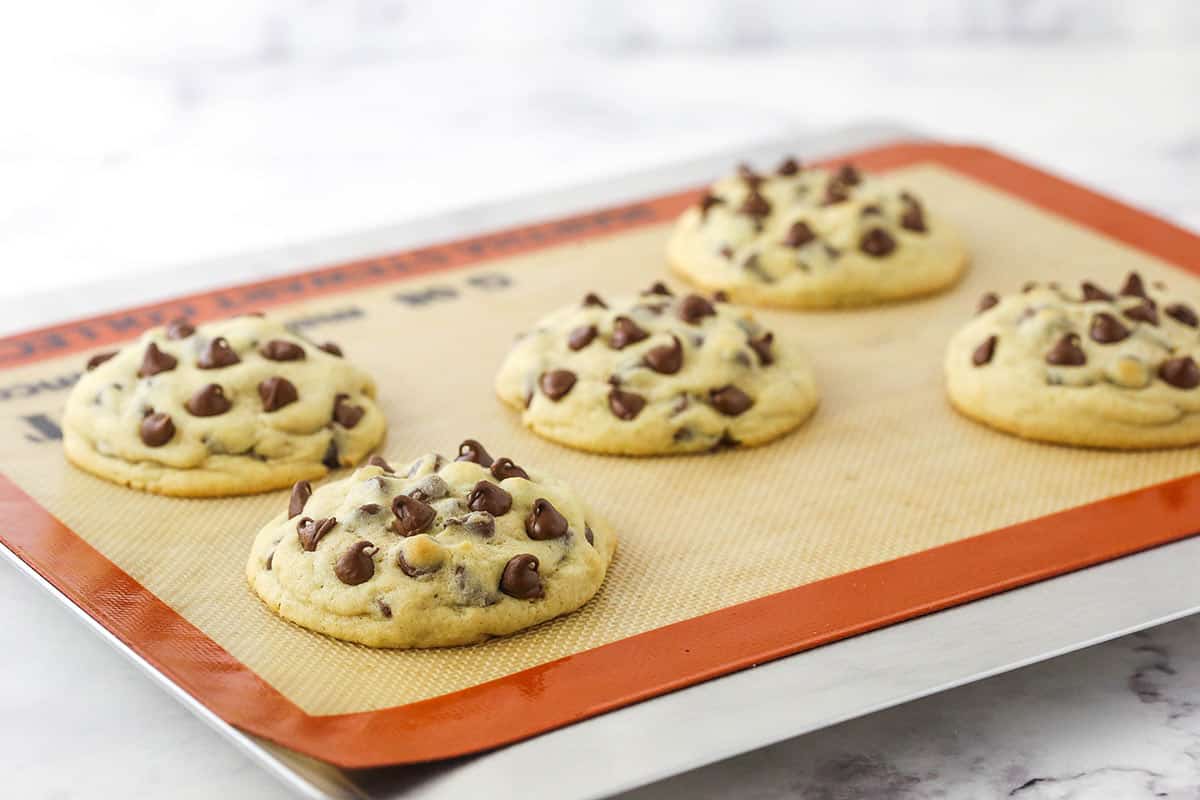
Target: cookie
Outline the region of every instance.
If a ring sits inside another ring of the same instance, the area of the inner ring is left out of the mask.
[[[306,628],[371,647],[411,648],[462,645],[512,633],[580,608],[599,590],[616,546],[615,534],[568,486],[550,476],[506,458],[493,459],[479,442],[467,439],[453,462],[431,452],[398,472],[377,456],[350,476],[313,491],[307,482],[296,483],[287,505],[256,537],[246,569],[250,585],[275,613]]]
[[[1022,292],[1002,297],[989,293],[980,300],[979,313],[951,339],[946,353],[945,374],[950,401],[961,413],[995,428],[1030,439],[1081,446],[1124,449],[1176,447],[1200,443],[1200,319],[1193,304],[1168,292],[1161,284],[1151,287],[1133,272],[1116,290],[1085,281],[1078,290],[1029,283]]]
[[[382,439],[386,423],[375,401],[375,383],[367,374],[344,359],[336,344],[312,344],[269,317],[246,315],[198,326],[183,319],[147,332],[122,350],[94,355],[68,398],[63,425],[65,452],[73,463],[103,478],[141,490],[168,495],[193,497],[250,494],[289,486],[296,481],[321,477],[334,467],[355,465]]]
[[[582,301],[548,315],[514,345],[499,371],[495,386],[500,399],[521,411],[523,423],[540,435],[566,445],[591,452],[634,455],[698,452],[725,446],[762,444],[798,427],[817,405],[817,391],[810,362],[794,342],[777,338],[746,311],[721,299],[710,300],[697,294],[676,295],[660,282],[639,295],[606,299],[590,294]]]
[[[673,269],[693,283],[707,289],[725,291],[736,303],[793,308],[828,308],[866,305],[923,295],[941,290],[955,283],[968,263],[965,245],[951,225],[927,209],[918,197],[846,164],[836,171],[803,167],[789,157],[773,173],[759,174],[743,164],[736,175],[717,180],[699,201],[679,218],[668,244],[668,260]]]

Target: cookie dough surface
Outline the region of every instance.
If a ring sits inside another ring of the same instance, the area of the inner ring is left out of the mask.
[[[796,308],[824,308],[866,305],[928,294],[953,285],[965,268],[968,256],[962,240],[950,224],[926,208],[917,196],[847,165],[836,171],[802,167],[790,158],[769,174],[759,174],[744,165],[737,174],[717,181],[699,203],[680,216],[668,245],[668,259],[673,269],[693,283],[710,290],[724,290],[734,301],[748,304]]]
[[[1149,286],[1134,272],[1119,289],[1086,283],[1076,290],[1035,284],[1009,296],[984,295],[978,315],[953,337],[946,352],[945,373],[950,400],[961,413],[1001,430],[1028,438],[1071,445],[1126,449],[1175,447],[1200,443],[1200,338],[1196,308],[1188,299],[1177,297],[1161,285]]]
[[[543,319],[514,345],[496,377],[498,397],[521,412],[523,424],[544,437],[588,452],[634,455],[698,452],[725,446],[762,444],[799,426],[814,411],[818,396],[810,362],[795,343],[778,339],[743,308],[695,294],[676,296],[660,282],[638,296],[600,298],[591,293],[580,303],[558,310]]]
[[[289,486],[297,480],[321,477],[332,468],[357,464],[382,438],[386,423],[375,401],[376,387],[372,378],[341,356],[336,344],[317,345],[292,332],[275,320],[253,314],[195,326],[183,319],[149,331],[120,351],[95,355],[68,398],[64,419],[64,442],[67,458],[87,471],[136,489],[176,496],[219,496],[255,493]]]
[[[432,453],[397,471],[377,457],[349,477],[311,491],[306,482],[295,487],[288,507],[265,526],[255,540],[246,569],[251,586],[273,611],[305,628],[374,647],[410,648],[461,645],[511,633],[578,609],[599,590],[617,544],[613,532],[568,486],[548,475],[505,458],[494,460],[478,442],[464,441],[454,462]]]

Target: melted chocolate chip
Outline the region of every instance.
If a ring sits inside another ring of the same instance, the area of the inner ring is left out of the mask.
[[[166,335],[168,339],[177,340],[188,338],[195,332],[195,327],[186,319],[180,318],[172,321],[166,326]]]
[[[573,351],[577,351],[582,349],[588,345],[594,340],[598,333],[596,325],[585,325],[574,328],[569,334],[568,339],[568,347]]]
[[[642,411],[646,404],[645,398],[638,394],[621,390],[615,387],[609,392],[608,401],[610,409],[615,416],[626,421],[633,420]]]
[[[576,383],[577,377],[573,371],[562,369],[557,369],[542,373],[538,381],[539,386],[546,397],[553,401],[557,401],[568,394]]]
[[[1081,284],[1082,298],[1084,302],[1093,301],[1111,301],[1114,299],[1113,295],[1091,282],[1086,281]]]
[[[1045,359],[1047,363],[1059,366],[1080,366],[1086,364],[1086,355],[1079,345],[1079,337],[1073,333],[1066,333],[1058,340],[1046,354]]]
[[[141,422],[139,431],[142,442],[149,447],[159,447],[168,443],[173,437],[175,433],[175,427],[170,416],[164,413],[152,413],[144,417]]]
[[[217,337],[209,341],[208,345],[201,353],[197,360],[197,366],[201,369],[213,369],[226,367],[239,363],[240,359],[224,337]]]
[[[699,294],[689,294],[680,301],[677,312],[680,319],[689,324],[698,324],[704,317],[715,316],[716,312],[712,304]]]
[[[629,345],[646,339],[650,334],[627,316],[618,316],[613,322],[613,330],[609,342],[611,348],[619,350]]]
[[[355,427],[361,420],[365,414],[365,408],[348,402],[348,394],[338,394],[335,398],[335,403],[332,416],[333,421],[345,428],[350,429]]]
[[[336,469],[340,466],[340,458],[339,449],[335,438],[332,437],[322,458],[322,464],[331,470]]]
[[[537,599],[545,596],[538,570],[539,562],[537,558],[530,554],[521,554],[511,558],[504,567],[499,584],[499,590],[505,594],[518,599]]]
[[[1125,326],[1113,315],[1103,312],[1093,316],[1089,330],[1089,335],[1092,340],[1102,344],[1110,344],[1119,342],[1129,337],[1131,333],[1130,329]]]
[[[86,363],[86,370],[90,371],[111,359],[118,354],[116,351],[110,351],[97,354],[90,357]]]
[[[857,168],[851,163],[847,162],[841,166],[835,175],[835,180],[845,185],[850,186],[858,185],[861,181],[861,175]]]
[[[375,572],[375,564],[372,556],[378,550],[370,541],[360,540],[351,545],[337,560],[334,567],[335,576],[343,583],[352,586],[361,584],[372,578]]]
[[[510,511],[512,504],[512,497],[507,491],[495,484],[485,480],[481,480],[475,484],[467,499],[468,508],[473,511],[490,513],[493,517],[502,516]]]
[[[394,498],[392,504],[392,510],[396,518],[392,521],[392,529],[400,535],[405,537],[417,534],[427,529],[436,517],[436,512],[430,505],[412,496],[401,494]]]
[[[582,302],[582,307],[596,307],[604,309],[608,308],[607,304],[596,293],[587,293]]]
[[[494,517],[488,512],[470,512],[465,518],[447,519],[447,525],[457,525],[462,527],[470,533],[485,538],[489,538],[494,535],[495,527]]]
[[[1159,369],[1158,374],[1163,381],[1176,388],[1188,390],[1200,386],[1200,369],[1190,355],[1165,360]]]
[[[1129,319],[1149,324],[1155,326],[1159,324],[1158,312],[1152,300],[1146,299],[1141,304],[1123,311],[1124,316]]]
[[[406,492],[407,495],[422,502],[427,502],[441,498],[449,494],[449,488],[444,479],[435,474],[423,478]]]
[[[761,218],[770,214],[771,210],[771,206],[764,196],[755,189],[751,189],[753,190],[747,195],[739,209],[740,212],[749,216],[757,218]]]
[[[1166,306],[1164,310],[1167,315],[1184,325],[1195,328],[1200,324],[1200,319],[1192,308],[1182,303],[1177,303]]]
[[[376,601],[381,613],[384,617],[390,619],[394,615],[391,607],[384,599],[378,599]]]
[[[232,403],[226,396],[222,387],[214,382],[205,386],[193,394],[185,404],[186,409],[194,416],[203,417],[217,416],[226,412],[232,407]]]
[[[305,350],[297,344],[286,340],[275,339],[267,342],[259,348],[260,354],[267,359],[275,361],[288,361],[305,359]]]
[[[822,200],[822,205],[836,205],[849,199],[849,190],[847,185],[837,180],[832,180],[827,184],[824,196]]]
[[[437,571],[441,565],[419,568],[412,565],[406,560],[402,551],[397,554],[397,565],[402,572],[407,576],[411,578],[417,578]]]
[[[318,345],[318,349],[329,354],[338,357],[343,357],[343,352],[339,346],[333,342],[329,341]]]
[[[876,204],[870,204],[862,207],[860,210],[860,217],[875,215],[882,215],[882,208]]]
[[[146,348],[141,366],[137,373],[139,377],[148,377],[163,372],[173,370],[177,365],[177,359],[173,356],[160,350],[155,343],[151,342]]]
[[[713,302],[718,302],[725,303],[729,302],[729,296],[727,292],[723,290],[719,290],[713,293],[712,298]]]
[[[772,347],[774,338],[772,332],[767,332],[756,338],[750,338],[747,343],[751,349],[755,352],[758,357],[761,366],[768,366],[774,362],[772,351]]]
[[[585,523],[585,538],[589,545],[594,545],[594,534],[589,524]]]
[[[699,205],[702,220],[706,218],[711,208],[725,203],[724,199],[707,192],[700,200]]]
[[[525,529],[530,539],[541,541],[558,538],[566,535],[568,528],[568,523],[565,517],[547,500],[540,498],[534,502],[531,510],[525,521]]]
[[[302,480],[295,483],[292,488],[288,508],[288,518],[291,519],[301,514],[308,500],[312,494],[312,488],[310,482],[306,480]]]
[[[995,306],[999,303],[999,297],[993,292],[987,292],[980,299],[977,306],[977,313],[981,313]]]
[[[710,452],[719,452],[723,450],[736,448],[742,443],[731,435],[727,428],[715,443],[710,447]]]
[[[278,376],[274,376],[263,381],[258,385],[258,390],[265,412],[272,412],[298,400],[298,393],[294,385],[286,379]]]
[[[657,281],[641,293],[643,296],[654,295],[669,297],[673,297],[674,295],[670,288],[661,281]]]
[[[482,444],[475,440],[471,439],[466,439],[460,444],[458,454],[455,460],[479,464],[484,467],[489,467],[493,464],[493,460]]]
[[[881,228],[873,228],[865,233],[861,238],[859,244],[860,250],[868,255],[875,257],[883,257],[894,251],[896,243],[893,237],[885,230]]]
[[[370,503],[360,506],[358,510],[360,514],[372,516],[380,512],[383,508],[378,504]]]
[[[991,335],[980,344],[972,353],[972,362],[976,367],[985,365],[992,360],[998,340],[997,336]]]
[[[900,223],[901,227],[907,230],[919,233],[927,232],[927,228],[922,207],[918,201],[909,195],[905,195],[905,206],[900,217]]]
[[[385,473],[392,474],[396,472],[389,463],[379,455],[373,455],[367,460],[369,465],[380,467]]]
[[[801,167],[799,161],[793,157],[788,157],[776,168],[776,174],[783,176],[793,176],[799,173]]]
[[[490,469],[491,474],[498,480],[503,480],[509,478],[520,478],[529,480],[529,475],[524,469],[514,463],[511,458],[505,457],[496,460]]]
[[[798,248],[815,240],[816,236],[807,223],[803,221],[796,221],[789,229],[783,243],[787,247]]]
[[[729,385],[709,391],[709,403],[719,412],[728,416],[737,416],[743,413],[753,405],[753,400],[744,392],[735,386]]]
[[[1125,283],[1119,291],[1119,295],[1124,296],[1133,296],[1148,299],[1142,278],[1137,272],[1130,272],[1126,279]]]
[[[315,551],[319,541],[338,523],[335,517],[314,520],[308,517],[302,517],[297,524],[297,531],[299,542],[303,550],[310,552]]]
[[[683,352],[680,340],[672,335],[672,343],[657,346],[650,349],[645,353],[644,362],[649,368],[661,374],[675,374],[681,369],[683,362]]]
[[[732,259],[734,252],[733,248],[728,245],[723,245],[718,251],[721,256],[726,259]]]

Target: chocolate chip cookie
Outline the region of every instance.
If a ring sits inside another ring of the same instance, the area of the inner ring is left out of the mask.
[[[968,253],[954,228],[927,208],[915,195],[844,164],[836,170],[804,167],[791,157],[769,173],[760,173],[743,164],[735,175],[718,180],[697,203],[679,218],[667,249],[671,267],[701,288],[726,291],[734,301],[757,305],[798,308],[824,308],[867,305],[936,292],[956,282],[966,266]]]
[[[431,453],[398,470],[377,456],[349,477],[314,490],[304,480],[294,486],[286,508],[260,530],[246,566],[249,583],[273,611],[298,625],[341,639],[376,647],[415,648],[466,644],[512,633],[577,609],[593,597],[601,585],[617,544],[614,533],[566,484],[509,458],[493,458],[478,441],[466,440],[453,461]]]
[[[319,478],[331,469],[356,464],[382,439],[386,423],[375,401],[375,382],[344,358],[335,343],[313,344],[267,316],[247,315],[197,326],[183,319],[149,331],[121,350],[94,355],[68,398],[64,421],[64,443],[68,459],[89,472],[136,489],[168,495],[197,497],[247,494],[285,487],[297,480]]]
[[[817,390],[809,361],[794,342],[779,340],[747,311],[727,302],[723,296],[711,298],[692,293],[679,296],[660,282],[638,295],[605,299],[591,293],[579,302],[548,315],[514,345],[495,380],[499,398],[521,411],[523,423],[542,436],[578,449],[603,453],[638,455],[696,452],[737,445],[759,445],[800,426],[817,405]]]
[[[967,416],[1004,431],[1032,439],[1082,446],[1128,449],[1184,446],[1200,442],[1200,317],[1193,302],[1173,295],[1162,285],[1148,286],[1137,273],[1131,273],[1120,287],[1103,287],[1088,281],[1076,289],[1029,283],[1021,292],[1002,297],[989,293],[980,300],[977,316],[953,337],[946,352],[945,371],[949,396],[954,406]]]

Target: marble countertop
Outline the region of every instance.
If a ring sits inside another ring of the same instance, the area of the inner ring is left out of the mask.
[[[310,54],[302,56],[267,42],[248,58],[137,63],[57,63],[44,82],[61,102],[41,102],[28,91],[9,93],[22,108],[0,133],[0,265],[0,297],[22,297],[110,277],[152,274],[158,268],[358,230],[472,204],[627,172],[750,142],[868,119],[887,119],[950,139],[989,143],[1196,229],[1200,227],[1200,114],[1196,106],[1200,53],[1194,48],[1035,47],[985,46],[907,49],[828,47],[777,53],[470,57]],[[1190,618],[805,736],[643,788],[630,797],[983,798],[1200,798],[1200,619]],[[0,751],[7,795],[21,798],[284,797],[286,790],[178,705],[8,565],[0,565],[0,602],[9,612],[0,631]]]

